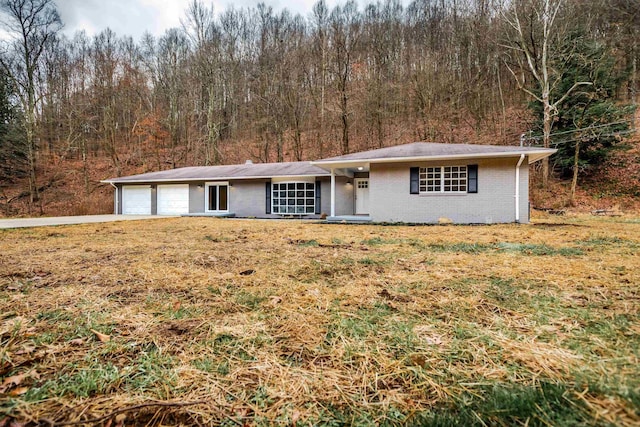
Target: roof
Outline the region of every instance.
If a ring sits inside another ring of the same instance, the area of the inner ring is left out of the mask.
[[[427,142],[415,142],[413,143],[354,153],[310,162],[321,167],[347,167],[367,163],[379,163],[424,160],[436,160],[478,158],[509,157],[515,157],[525,154],[531,163],[551,155],[558,150],[533,147],[506,146],[463,144],[451,144]]]
[[[374,163],[482,158],[509,157],[517,157],[523,154],[528,157],[528,162],[532,163],[555,153],[558,150],[529,147],[434,143],[416,142],[413,143],[366,151],[309,162],[296,162],[266,163],[214,166],[187,167],[108,179],[101,182],[110,183],[136,183],[223,180],[254,179],[305,176],[329,176],[329,169],[354,167]]]
[[[232,165],[214,166],[187,167],[109,179],[102,181],[109,183],[131,183],[154,182],[197,181],[231,179],[253,179],[296,176],[326,176],[330,174],[325,170],[308,162],[284,162],[280,163],[267,163]]]

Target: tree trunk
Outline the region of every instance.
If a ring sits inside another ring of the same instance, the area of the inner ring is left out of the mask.
[[[343,133],[342,138],[342,154],[349,154],[349,133],[348,110],[348,98],[346,93],[346,89],[343,89],[341,100],[341,113],[342,129]]]
[[[575,147],[574,157],[573,170],[573,174],[570,193],[570,197],[569,202],[571,206],[576,206],[575,196],[577,185],[579,169],[579,161],[580,141],[577,141]]]
[[[213,153],[213,164],[218,165],[220,162],[220,157],[218,143],[218,127],[214,119],[215,106],[214,89],[212,85],[208,89],[208,93],[207,124],[207,135],[206,160],[205,162],[207,166],[210,165],[210,149]]]
[[[548,92],[542,95],[547,97],[542,99],[544,99],[543,128],[543,148],[550,148],[550,137],[552,125],[553,116],[549,102],[548,97]],[[548,184],[549,174],[549,158],[545,157],[542,161],[543,169],[543,187],[547,188]]]

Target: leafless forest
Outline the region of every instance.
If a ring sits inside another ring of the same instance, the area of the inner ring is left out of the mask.
[[[640,28],[640,0],[416,0],[404,7],[398,0],[364,3],[346,2],[331,9],[321,0],[306,17],[265,6],[227,10],[220,14],[204,1],[193,0],[184,11],[181,28],[169,29],[162,37],[145,36],[140,41],[106,30],[92,37],[80,31],[71,38],[62,35],[60,19],[52,0],[1,0],[4,23],[10,37],[3,41],[1,52],[0,109],[3,115],[0,151],[0,194],[6,214],[21,199],[31,208],[43,211],[42,194],[76,184],[74,192],[89,195],[100,189],[99,178],[175,167],[241,162],[247,159],[264,162],[302,160],[421,140],[466,143],[517,144],[522,133],[529,136],[527,143],[552,145],[562,111],[571,97],[595,85],[595,74],[572,78],[565,64],[583,64],[608,61],[607,75],[617,76],[605,98],[619,106],[637,104]],[[589,121],[590,129],[614,120],[625,122],[627,135],[634,126],[629,114]],[[578,137],[564,147],[576,156],[573,170],[580,171]],[[602,57],[588,56],[579,45],[587,43],[603,51]],[[575,129],[585,129],[585,123],[574,121]]]

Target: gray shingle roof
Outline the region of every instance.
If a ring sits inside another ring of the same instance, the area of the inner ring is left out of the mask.
[[[285,162],[281,163],[267,163],[232,165],[216,166],[189,167],[153,172],[142,174],[108,179],[102,182],[122,183],[137,182],[200,181],[208,180],[264,178],[294,176],[326,176],[330,174],[325,170],[313,165],[309,162]]]
[[[489,157],[509,155],[529,154],[538,159],[542,158],[554,153],[557,150],[529,147],[484,145],[464,144],[452,144],[425,142],[415,142],[413,143],[378,149],[354,153],[335,157],[327,158],[312,162],[314,164],[322,165],[326,163],[337,163],[355,161],[361,161],[372,162],[396,159],[419,158],[425,159],[430,158],[463,157],[464,156],[477,157],[484,156]]]

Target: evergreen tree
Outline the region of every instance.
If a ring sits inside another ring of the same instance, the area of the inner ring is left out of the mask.
[[[601,43],[591,39],[582,31],[575,31],[565,40],[562,53],[556,64],[556,69],[561,71],[562,76],[553,91],[564,93],[578,81],[588,81],[593,84],[583,86],[573,92],[559,105],[554,124],[554,134],[551,147],[559,149],[554,158],[554,168],[563,178],[573,177],[569,203],[573,204],[579,175],[603,163],[610,152],[620,146],[620,143],[629,132],[630,119],[635,109],[630,105],[622,105],[616,102],[616,93],[627,79],[626,71],[617,66],[615,59],[607,47]],[[529,105],[536,114],[540,128],[542,128],[542,110],[537,102]]]

